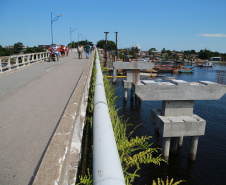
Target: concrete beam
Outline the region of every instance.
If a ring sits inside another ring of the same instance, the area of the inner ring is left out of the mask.
[[[143,100],[217,100],[221,98],[226,92],[226,86],[216,83],[206,81],[194,82],[185,82],[185,83],[178,80],[172,80],[169,82],[157,82],[153,80],[142,80],[141,83],[136,84],[132,84],[132,88],[139,97]]]
[[[154,67],[154,63],[150,62],[121,62],[117,61],[119,62],[113,62],[113,67],[117,69],[152,69]]]
[[[206,121],[200,117],[194,114],[191,116],[168,116],[170,117],[161,116],[161,110],[152,110],[151,113],[151,121],[162,136],[163,137],[172,137],[191,136],[197,136],[204,135],[205,133]]]

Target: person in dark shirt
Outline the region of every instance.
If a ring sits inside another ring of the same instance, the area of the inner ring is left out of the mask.
[[[90,45],[88,44],[85,45],[86,59],[90,58],[89,57],[90,49]]]

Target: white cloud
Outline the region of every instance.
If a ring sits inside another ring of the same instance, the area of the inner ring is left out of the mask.
[[[224,34],[201,34],[198,36],[211,37],[226,37],[226,35]]]

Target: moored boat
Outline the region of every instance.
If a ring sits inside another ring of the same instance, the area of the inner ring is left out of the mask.
[[[194,69],[192,68],[183,68],[177,71],[180,73],[193,73]]]

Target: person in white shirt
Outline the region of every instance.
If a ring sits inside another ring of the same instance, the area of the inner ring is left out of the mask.
[[[59,54],[59,49],[56,45],[55,43],[52,49],[52,50],[54,54],[54,60],[56,61],[57,58],[58,60]]]

